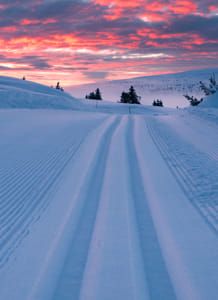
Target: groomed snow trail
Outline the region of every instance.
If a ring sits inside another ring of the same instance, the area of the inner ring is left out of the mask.
[[[201,300],[216,299],[218,292],[218,247],[217,204],[218,190],[217,186],[218,166],[216,143],[216,131],[211,130],[208,142],[203,145],[199,141],[205,130],[194,126],[199,123],[194,117],[189,120],[178,116],[170,111],[161,115],[151,110],[141,115],[104,114],[77,112],[21,111],[0,111],[1,122],[0,131],[1,160],[0,179],[0,299],[9,300],[118,300],[122,299],[129,300]],[[189,133],[187,122],[193,125]],[[179,125],[174,128],[175,121]]]

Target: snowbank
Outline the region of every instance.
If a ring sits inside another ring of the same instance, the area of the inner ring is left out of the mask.
[[[200,107],[209,108],[218,108],[218,92],[216,92],[216,93],[210,96],[206,97],[202,103],[200,105],[199,103]]]
[[[0,108],[37,108],[68,109],[75,109],[80,107],[81,105],[80,101],[77,100],[68,94],[52,88],[43,85],[28,81],[9,77],[4,77],[0,76]]]

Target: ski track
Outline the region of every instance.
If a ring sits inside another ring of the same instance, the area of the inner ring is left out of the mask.
[[[82,195],[80,200],[84,203],[81,211],[76,230],[76,232],[72,238],[72,242],[61,273],[59,282],[57,286],[56,290],[52,299],[78,299],[79,296],[81,283],[89,249],[89,246],[98,209],[100,198],[100,189],[104,179],[105,164],[106,164],[108,148],[109,148],[114,130],[118,124],[117,121],[107,128],[104,134],[102,134],[102,138],[100,143],[91,169],[87,175],[88,181],[87,185],[88,187]]]
[[[83,208],[73,241],[69,249],[55,294],[52,299],[56,300],[61,299],[114,299],[148,299],[152,300],[160,299],[162,294],[169,299],[176,299],[161,252],[147,203],[137,157],[134,147],[134,133],[131,119],[123,117],[121,123],[105,135],[98,153],[101,164],[94,167],[95,176],[88,185],[91,188],[84,197],[92,199],[91,204],[88,200]],[[138,182],[137,187],[132,186],[133,178]],[[123,175],[123,167],[126,168],[127,174]],[[158,264],[158,271],[154,265]],[[114,224],[110,223],[112,219]],[[123,180],[120,176],[124,176]],[[100,178],[100,182],[96,178]]]
[[[168,126],[174,130],[181,138],[185,140],[189,143],[192,144],[202,152],[206,154],[211,158],[218,161],[218,137],[217,130],[218,132],[218,127],[210,124],[210,122],[204,122],[202,127],[202,121],[197,117],[190,114],[179,113],[174,115],[166,116],[160,118],[161,122],[163,122],[165,126]],[[202,138],[203,137],[204,141],[202,144]]]
[[[75,127],[80,125],[79,120],[59,118],[56,125],[55,117],[47,120],[45,114],[41,123],[37,123],[37,112],[30,127],[22,125],[21,119],[17,120],[18,129],[15,134],[16,123],[7,129],[11,117],[3,120],[0,132],[4,138],[0,142],[1,149],[0,158],[2,162],[0,170],[0,270],[5,269],[21,244],[31,236],[33,224],[38,226],[42,217],[46,218],[47,212],[64,181],[66,168],[83,167],[76,186],[73,177],[68,179],[73,188],[67,194],[71,201],[67,204],[69,207],[64,220],[59,220],[56,237],[52,238],[43,259],[44,265],[37,269],[23,300],[116,300],[120,299],[131,300],[184,300],[183,295],[188,295],[189,289],[193,292],[186,300],[207,300],[197,297],[198,293],[189,280],[189,276],[193,276],[187,265],[183,266],[183,255],[178,250],[172,260],[179,266],[170,266],[167,245],[163,241],[167,236],[175,248],[179,247],[179,239],[173,238],[169,229],[164,228],[164,237],[160,236],[161,224],[154,207],[169,199],[161,199],[162,195],[158,191],[152,200],[152,190],[156,189],[155,177],[148,183],[149,170],[147,170],[148,159],[153,159],[151,148],[155,149],[157,157],[172,176],[171,181],[181,193],[192,209],[200,214],[203,225],[218,234],[218,151],[212,147],[201,146],[199,139],[203,131],[196,129],[198,137],[192,141],[177,133],[172,124],[164,120],[163,114],[147,114],[143,116],[129,115],[103,115],[97,118],[86,116],[88,123],[77,131]],[[146,143],[152,144],[144,158],[143,151],[146,147]],[[176,268],[186,279],[181,280],[180,275],[173,273]],[[153,174],[158,173],[158,166],[148,164],[154,168]],[[187,222],[192,223],[192,211]],[[24,123],[31,121],[26,114]],[[170,190],[170,185],[166,182],[166,191]],[[55,278],[47,278],[53,273]],[[87,156],[87,147],[91,153]],[[192,137],[195,131],[192,127]],[[7,295],[7,289],[2,292]]]
[[[218,180],[217,182],[218,172],[217,149],[213,149],[215,153],[206,153],[201,151],[192,144],[183,139],[171,128],[158,120],[150,119],[146,119],[146,123],[150,134],[155,144],[159,150],[163,158],[168,165],[187,197],[200,213],[205,221],[209,224],[212,229],[218,234]]]
[[[113,135],[112,141],[108,152],[104,180],[101,191],[101,199],[97,213],[91,241],[80,292],[80,299],[103,299],[107,300],[112,299],[150,299],[145,276],[142,260],[142,254],[135,219],[135,212],[133,208],[133,200],[130,185],[130,170],[128,164],[128,155],[126,146],[126,142],[129,136],[128,131],[129,118],[125,115]]]
[[[145,186],[143,182],[142,175],[140,171],[141,167],[137,155],[134,142],[135,132],[136,128],[134,122],[130,128],[129,126],[129,131],[131,134],[128,140],[127,147],[129,150],[129,157],[131,157],[130,169],[132,173],[132,178],[136,178],[135,179],[137,183],[137,187],[132,185],[132,196],[133,194],[135,212],[139,235],[140,237],[141,249],[143,253],[143,262],[149,289],[149,299],[155,300],[156,299],[160,299],[162,295],[168,300],[176,298],[172,284],[170,280],[166,266],[162,255],[160,246],[157,237],[150,211],[146,197]]]

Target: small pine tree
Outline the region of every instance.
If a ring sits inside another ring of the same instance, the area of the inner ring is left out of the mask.
[[[91,92],[89,95],[89,99],[95,100],[95,96],[96,97],[94,92]]]
[[[123,103],[129,103],[129,93],[123,92],[122,92],[120,102]]]
[[[203,100],[203,98],[200,99],[200,100],[193,96],[185,95],[184,96],[189,102],[191,106],[196,106],[200,104]]]
[[[210,78],[209,79],[209,85],[207,85],[201,81],[200,82],[200,89],[204,92],[205,96],[209,96],[217,92],[218,90],[218,85],[216,81],[215,74],[212,74]],[[183,96],[189,101],[189,102],[191,106],[196,106],[200,104],[203,100],[203,98],[199,99],[193,96],[186,95]]]
[[[95,99],[98,100],[102,100],[102,98],[101,93],[99,88],[97,88],[95,92]]]
[[[137,94],[133,86],[131,86],[129,90],[129,103],[134,104],[140,104],[139,98],[140,100],[140,98]]]
[[[56,89],[59,90],[61,89],[60,84],[60,82],[57,82]]]
[[[95,100],[102,100],[102,98],[101,93],[99,88],[97,88],[95,92],[91,92],[90,94],[85,96],[86,99]]]
[[[60,86],[60,82],[57,82],[56,87],[56,89],[61,91],[64,92],[64,88]]]
[[[163,103],[162,100],[156,99],[158,100],[154,100],[152,104],[154,106],[156,106],[163,107]]]
[[[217,92],[218,90],[218,85],[216,81],[215,74],[211,74],[213,75],[209,78],[209,86],[208,86],[201,81],[200,82],[200,88],[204,93],[207,96],[211,95]]]
[[[129,90],[129,92],[122,92],[120,101],[121,103],[136,104],[140,104],[140,98],[137,94],[133,86],[131,86]]]

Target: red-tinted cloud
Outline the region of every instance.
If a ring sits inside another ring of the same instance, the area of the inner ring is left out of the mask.
[[[216,1],[210,0],[205,4],[205,0],[162,0],[158,1],[144,0],[105,0],[75,1],[61,0],[45,2],[40,0],[34,1],[16,0],[11,3],[7,1],[1,1],[0,10],[2,17],[0,21],[0,70],[2,75],[22,76],[26,74],[27,78],[51,84],[60,79],[63,84],[75,84],[103,79],[115,79],[147,74],[153,74],[190,69],[196,66],[202,67],[218,66],[217,53],[218,40],[217,36],[218,24],[218,9]]]

